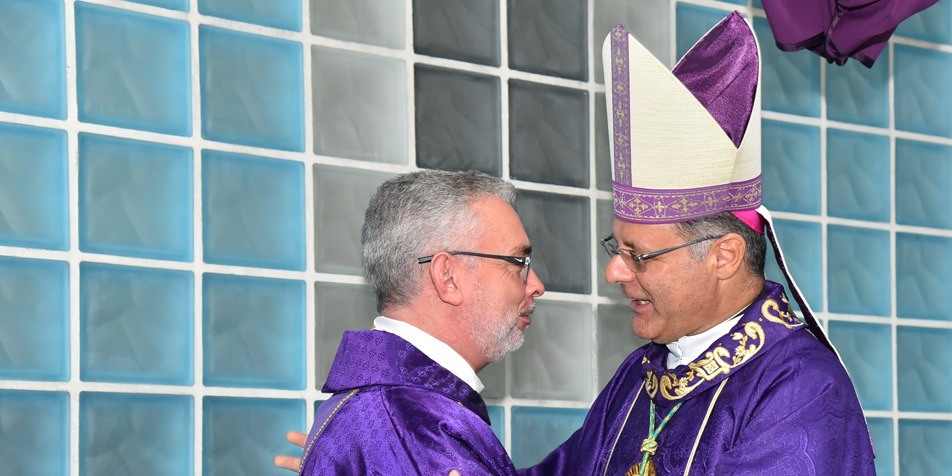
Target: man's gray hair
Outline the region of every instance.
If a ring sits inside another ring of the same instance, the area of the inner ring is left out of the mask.
[[[504,180],[478,172],[452,172],[432,170],[422,170],[397,176],[380,185],[369,202],[361,234],[362,264],[365,278],[375,293],[378,311],[393,305],[405,305],[421,291],[425,267],[418,264],[417,258],[434,254],[443,251],[468,250],[481,232],[477,218],[471,206],[475,201],[496,196],[512,205],[516,195],[515,187]]]
[[[758,233],[730,212],[722,212],[715,215],[675,224],[674,231],[686,241],[690,241],[707,236],[718,236],[730,233],[738,233],[747,244],[744,259],[747,270],[754,276],[763,277],[764,273],[766,250],[766,240],[764,235]],[[702,259],[706,254],[708,249],[700,246],[692,246],[689,251],[695,259]]]

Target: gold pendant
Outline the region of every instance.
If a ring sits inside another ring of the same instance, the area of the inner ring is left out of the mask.
[[[643,473],[641,473],[641,463],[635,463],[625,474],[625,476],[638,476]],[[648,476],[657,476],[653,463],[649,458],[647,465],[646,472],[642,474]]]

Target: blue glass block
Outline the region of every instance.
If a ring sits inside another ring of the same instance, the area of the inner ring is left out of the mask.
[[[539,462],[580,427],[586,416],[587,410],[575,409],[527,407],[513,407],[511,411],[512,419],[512,458],[515,466],[520,468],[530,466]]]
[[[3,12],[0,16],[0,110],[17,113],[65,119],[67,110],[66,99],[64,24],[64,5],[62,0],[3,0],[0,4]]]
[[[522,81],[510,80],[509,128],[511,177],[515,179],[579,187],[589,187],[588,92],[571,89],[559,88]]]
[[[609,256],[597,241],[592,244],[595,253],[597,264],[595,280],[598,284],[598,294],[607,297],[619,300],[627,303],[629,300],[621,290],[620,285],[607,282],[604,277],[606,268],[609,262]],[[596,220],[597,239],[601,239],[613,233],[613,224],[615,217],[613,203],[612,199],[599,199],[596,203],[596,211],[597,215]]]
[[[300,31],[302,26],[301,0],[198,0],[198,9],[201,14],[287,30]]]
[[[301,281],[247,277],[206,273],[203,278],[203,352],[205,385],[261,388],[300,389],[305,388],[305,316],[305,284]]]
[[[491,428],[496,437],[503,443],[505,442],[505,411],[504,407],[498,406],[487,406],[487,410],[490,418]]]
[[[188,148],[83,133],[79,135],[79,235],[80,249],[87,252],[182,261],[191,261],[193,257],[193,175],[192,150]]]
[[[202,159],[203,234],[204,260],[209,263],[300,270],[305,268],[304,191],[303,163],[205,150]]]
[[[193,381],[194,280],[192,272],[118,266],[83,262],[80,266],[80,336],[81,348],[80,373],[82,380],[130,383],[146,383],[176,385],[191,385]]]
[[[589,304],[563,302],[537,301],[536,311],[532,316],[532,323],[526,330],[526,338],[523,346],[509,357],[513,374],[511,381],[511,393],[513,397],[523,398],[573,400],[588,402],[591,397],[591,354],[592,310]],[[572,348],[572,352],[565,351]]]
[[[834,321],[830,321],[828,332],[830,339],[837,349],[849,373],[864,410],[877,410],[888,411],[892,409],[892,395],[893,381],[891,367],[891,328],[887,325]]]
[[[552,76],[556,76],[583,81],[587,81],[587,7],[586,3],[573,0],[509,0],[508,5],[508,27],[509,67],[515,69]]]
[[[82,392],[80,396],[79,463],[80,474],[91,476],[109,475],[164,476],[193,475],[193,459],[194,408],[192,396]]]
[[[448,170],[476,170],[495,176],[500,176],[502,167],[501,111],[501,95],[499,78],[426,66],[418,64],[415,68],[415,126],[417,163],[420,167]]]
[[[830,312],[882,316],[891,316],[890,240],[889,231],[830,225],[828,229],[828,308]]]
[[[762,120],[763,141],[762,146],[763,170],[762,175],[764,205],[771,210],[819,215],[821,211],[820,188],[820,132],[818,127],[767,120]]]
[[[591,250],[593,246],[590,236],[590,214],[588,198],[537,192],[520,191],[515,208],[522,220],[533,247],[533,256],[532,267],[545,285],[548,291],[565,292],[585,294],[591,292],[592,284],[590,269],[591,254],[583,250]]]
[[[822,311],[823,283],[821,245],[821,229],[819,224],[815,223],[787,220],[775,219],[776,232],[789,270],[811,308],[815,311]],[[768,242],[765,272],[767,279],[784,285],[791,305],[798,311],[799,307],[794,299],[784,276],[777,265],[771,245]]]
[[[887,48],[880,55],[872,68],[868,68],[858,61],[849,61],[842,66],[827,66],[826,71],[826,87],[827,117],[832,120],[854,123],[878,127],[888,127],[889,115],[889,92],[888,88],[889,70],[889,49]]]
[[[936,144],[896,139],[896,169],[895,173],[896,189],[896,223],[901,224],[939,228],[952,229],[952,209],[947,205],[952,199],[952,192],[947,185],[952,178],[952,147]]]
[[[761,88],[762,92],[762,106],[764,110],[807,116],[818,117],[820,113],[820,57],[807,50],[786,52],[769,45],[769,39],[774,38],[766,18],[756,17],[753,21],[755,34],[762,40],[761,54],[762,62]]]
[[[593,120],[595,127],[595,168],[596,186],[598,190],[612,191],[612,182],[610,148],[605,97],[605,93],[596,93],[595,106],[595,116]]]
[[[174,20],[85,3],[78,2],[75,6],[76,26],[78,112],[81,121],[183,136],[191,134],[190,38],[189,24],[184,21]]]
[[[67,262],[0,257],[0,379],[68,381],[70,376],[69,355],[70,340],[69,317],[69,271]]]
[[[679,59],[700,39],[713,27],[722,20],[728,14],[724,10],[716,9],[678,2],[676,8],[676,54]]]
[[[405,2],[401,0],[351,0],[344,2],[337,0],[310,0],[310,17],[311,33],[317,35],[403,50],[405,41]]]
[[[626,304],[599,304],[597,309],[596,328],[597,343],[596,345],[598,372],[598,387],[602,388],[614,374],[620,364],[637,348],[650,342],[633,335],[631,323],[633,313],[630,305]]]
[[[952,401],[948,397],[952,387],[952,377],[947,370],[947,364],[952,358],[952,330],[899,326],[897,332],[898,402],[899,411],[938,412],[952,412]]]
[[[44,392],[0,390],[0,459],[3,463],[4,474],[17,475],[69,475],[70,453],[70,433],[69,394],[65,392]]]
[[[317,388],[321,388],[326,380],[344,331],[367,329],[372,328],[374,318],[378,315],[374,294],[368,286],[316,282],[315,287],[315,363]]]
[[[952,260],[952,240],[942,237],[920,235],[904,233],[896,233],[896,277],[897,311],[898,317],[930,319],[952,321],[952,302],[947,298],[952,292],[952,268],[948,265]]]
[[[948,451],[950,441],[952,441],[952,421],[937,421],[902,419],[899,422],[899,467],[902,475],[910,476],[925,476],[947,474],[952,465],[952,452]]]
[[[882,193],[890,188],[890,145],[888,137],[833,129],[827,129],[827,210],[829,215],[860,220],[888,222],[890,218],[890,198],[888,193]],[[857,62],[850,62],[846,65],[861,64]]]
[[[407,97],[405,64],[403,60],[350,52],[337,49],[314,46],[312,50],[312,79],[314,122],[314,150],[317,154],[380,162],[406,164],[408,151]]]
[[[952,5],[948,2],[938,2],[903,21],[896,29],[895,35],[907,37],[930,42],[948,44],[952,43]]]
[[[601,48],[610,31],[617,25],[622,24],[662,63],[669,67],[673,66],[671,55],[671,0],[639,0],[635,2],[628,0],[599,0],[594,2],[593,26],[595,82],[603,83],[603,70]]]
[[[64,131],[0,123],[0,245],[19,246],[60,250],[66,250],[69,246],[69,237],[67,137]]]
[[[316,164],[313,169],[314,177],[314,197],[315,248],[316,270],[322,272],[358,275],[362,275],[360,244],[361,231],[365,211],[372,195],[378,186],[388,179],[393,178],[392,174]]]
[[[889,476],[893,475],[894,464],[893,445],[893,423],[891,419],[883,418],[867,418],[867,422],[873,444],[875,456],[874,462],[877,476]]]
[[[500,51],[499,0],[412,0],[414,49],[416,53],[494,66],[500,66]]]
[[[199,30],[202,108],[202,138],[251,146],[296,151],[304,151],[303,53],[301,44],[289,41],[221,29],[202,25]]]
[[[137,3],[155,6],[182,11],[188,11],[189,7],[189,0],[127,0]]]
[[[896,129],[933,135],[952,137],[952,116],[948,113],[952,106],[952,95],[948,94],[946,85],[948,78],[952,77],[952,54],[938,51],[897,44],[894,48],[895,66],[894,64],[895,125]]]
[[[306,426],[305,404],[304,400],[208,397],[203,398],[203,437],[202,474],[208,476],[274,475],[279,476],[287,472],[274,466],[272,460],[278,454],[299,455],[302,449],[287,442],[284,437],[288,430],[301,428]]]

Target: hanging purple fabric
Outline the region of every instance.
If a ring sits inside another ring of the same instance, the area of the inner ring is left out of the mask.
[[[843,65],[850,56],[868,67],[872,66],[897,26],[907,18],[935,4],[937,0],[762,0],[764,10],[778,47],[785,51],[808,49],[827,59],[831,63]]]

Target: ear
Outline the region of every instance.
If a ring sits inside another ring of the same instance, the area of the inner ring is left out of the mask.
[[[461,269],[462,264],[447,253],[436,253],[429,265],[428,276],[439,298],[446,303],[455,306],[459,306],[463,301],[463,295],[460,285],[458,273]]]
[[[746,249],[746,242],[739,234],[733,233],[729,233],[718,239],[711,248],[711,255],[713,255],[716,277],[720,279],[727,279],[735,275],[745,265],[744,260]]]

